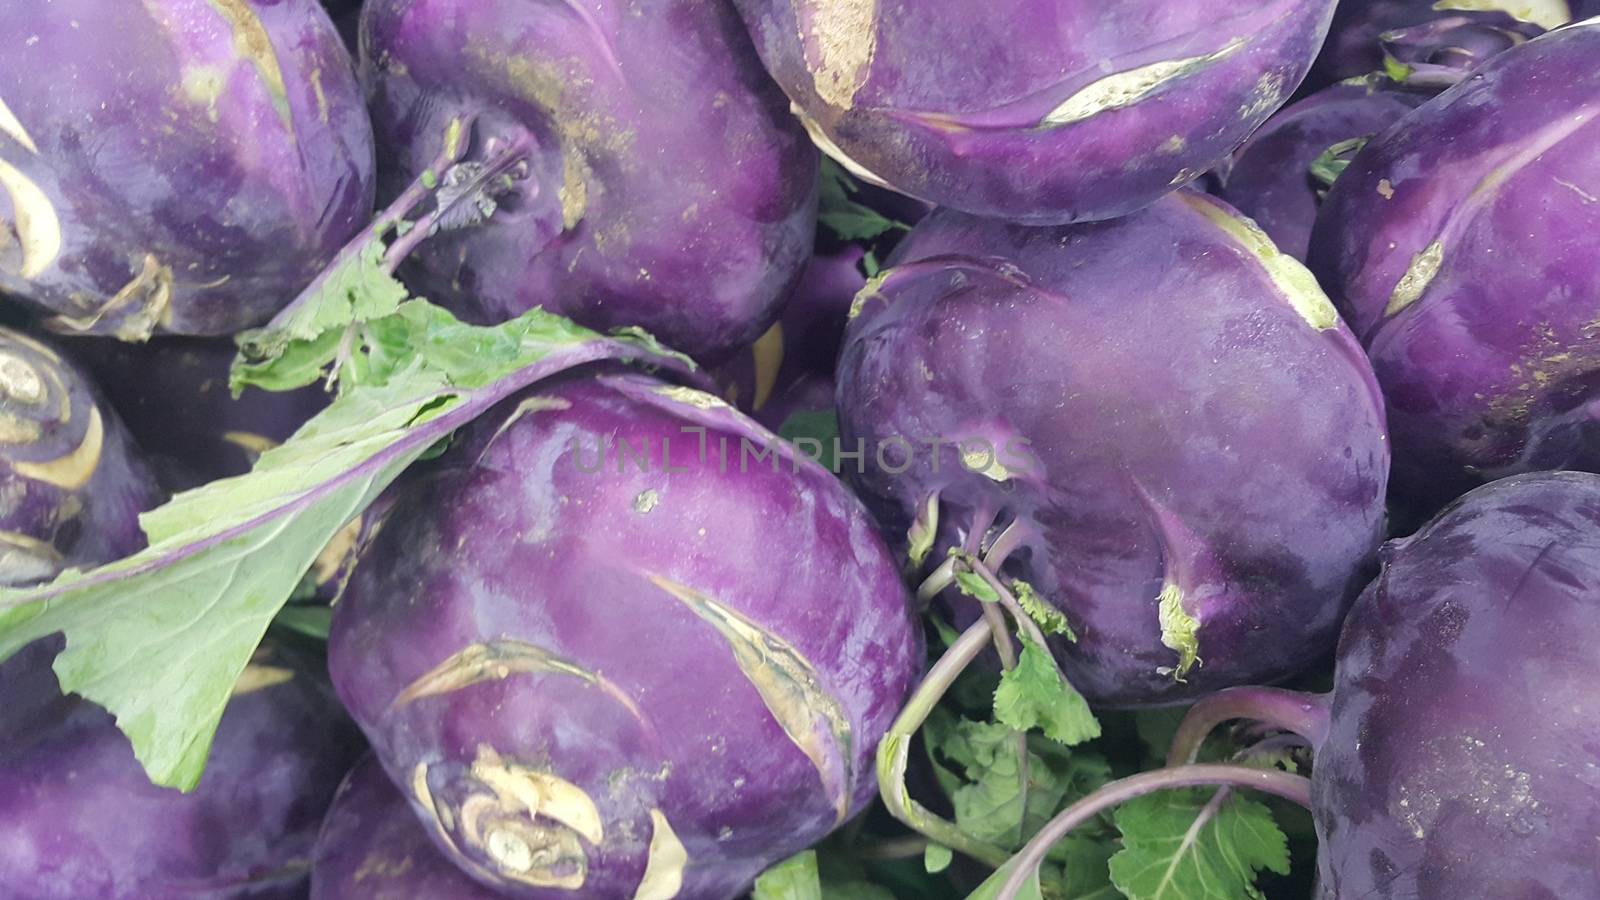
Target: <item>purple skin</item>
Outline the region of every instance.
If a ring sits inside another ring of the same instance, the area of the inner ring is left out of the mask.
[[[1378,77],[1342,82],[1295,103],[1275,115],[1238,150],[1217,174],[1220,185],[1215,192],[1239,211],[1255,220],[1283,252],[1304,261],[1324,188],[1311,174],[1312,165],[1332,146],[1348,140],[1368,138],[1392,124],[1427,99],[1425,95],[1390,89]]]
[[[151,785],[109,713],[84,700],[56,696],[48,725],[0,733],[0,896],[41,900],[145,900],[152,897],[217,900],[292,900],[304,897],[315,833],[341,775],[360,754],[360,737],[339,714],[328,690],[310,677],[267,660],[248,668],[222,720],[203,780],[192,795]],[[49,656],[29,650],[0,666],[1,709],[17,701],[11,692],[36,687],[48,673]],[[44,669],[36,678],[17,672],[20,664]]]
[[[1600,435],[1593,422],[1600,395],[1600,289],[1593,275],[1593,235],[1600,223],[1600,23],[1562,29],[1499,56],[1466,81],[1429,102],[1371,142],[1343,174],[1325,201],[1313,235],[1310,263],[1367,349],[1387,399],[1395,453],[1397,485],[1437,504],[1483,481],[1519,472],[1600,467]]]
[[[0,486],[5,500],[0,505],[0,583],[14,588],[47,581],[67,567],[90,568],[129,555],[145,546],[137,516],[163,499],[143,460],[138,457],[120,419],[101,401],[85,376],[52,349],[16,331],[0,328]]]
[[[538,305],[598,330],[638,325],[680,351],[712,364],[758,337],[776,318],[812,250],[819,158],[763,71],[731,7],[702,0],[586,0],[562,4],[503,0],[370,0],[363,12],[363,74],[384,159],[385,195],[396,195],[434,160],[452,117],[476,115],[479,148],[533,142],[526,175],[498,200],[499,210],[480,226],[438,234],[416,252],[413,276],[421,291],[472,321],[497,323]]]
[[[853,299],[867,281],[859,266],[865,251],[852,244],[836,254],[814,257],[805,269],[800,282],[784,310],[781,321],[714,375],[727,401],[774,431],[783,420],[774,421],[769,404],[789,405],[782,400],[799,389],[802,395],[811,392],[800,383],[817,384],[820,378],[830,383]]]
[[[1337,626],[1380,539],[1388,461],[1381,398],[1361,351],[1305,269],[1219,200],[1184,190],[1133,216],[1112,222],[1042,230],[938,211],[911,232],[885,271],[862,293],[839,366],[838,408],[846,447],[864,439],[869,466],[855,482],[886,524],[901,535],[933,501],[942,507],[932,559],[941,561],[950,547],[984,539],[991,523],[1017,525],[1004,575],[1024,579],[1067,616],[1080,641],[1054,644],[1067,676],[1092,702],[1113,707],[1173,703],[1228,685],[1290,675],[1333,647]]]
[[[359,763],[340,786],[324,822],[314,853],[310,900],[500,900],[504,895],[478,884],[437,851],[400,792],[377,761],[370,756]]]
[[[95,378],[168,489],[175,492],[248,471],[261,452],[285,440],[329,403],[329,395],[316,386],[292,392],[276,393],[249,388],[236,401],[229,390],[228,373],[238,348],[227,340],[172,337],[137,345],[98,340],[74,342],[68,349]]]
[[[1521,21],[1506,12],[1487,10],[1472,11],[1436,9],[1434,0],[1340,0],[1325,43],[1313,69],[1313,82],[1332,83],[1385,69],[1385,47],[1399,62],[1415,66],[1453,68],[1464,74],[1500,52],[1570,20],[1574,10],[1566,0],[1508,0],[1500,5],[1528,16],[1530,21]]]
[[[1600,477],[1558,472],[1509,479],[1472,492],[1417,535],[1386,547],[1383,574],[1356,603],[1342,636],[1329,735],[1316,754],[1312,786],[1323,897],[1434,900],[1465,897],[1525,898],[1533,900],[1600,896],[1600,860],[1593,848],[1600,827],[1600,751],[1593,739],[1600,716],[1600,695],[1593,690],[1594,649],[1600,633]]]
[[[923,647],[911,600],[866,511],[838,480],[714,397],[638,376],[599,376],[544,388],[484,419],[459,447],[474,464],[449,468],[412,486],[366,550],[336,611],[328,653],[335,686],[440,849],[477,879],[514,897],[730,900],[767,866],[819,840],[874,797],[874,751],[921,668]],[[741,467],[741,439],[775,455]]]
[[[885,2],[829,3],[818,0],[736,0],[770,72],[789,95],[820,145],[862,177],[943,206],[1017,222],[1051,224],[1111,218],[1136,211],[1214,167],[1290,96],[1310,66],[1333,14],[1334,0],[1270,0],[1247,4],[1160,0],[1001,0],[976,11],[967,0],[920,2],[915,14],[901,14]]]
[[[0,290],[55,313],[53,328],[141,340],[155,330],[184,334],[224,335],[266,319],[305,286],[370,216],[373,194],[373,139],[349,56],[318,0],[54,0],[0,0],[0,19],[9,25],[0,39]]]

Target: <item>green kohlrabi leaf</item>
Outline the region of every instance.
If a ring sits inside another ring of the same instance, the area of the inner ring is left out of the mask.
[[[1254,885],[1257,873],[1264,869],[1288,875],[1290,858],[1286,839],[1266,805],[1233,792],[1202,788],[1168,791],[1137,798],[1118,808],[1114,820],[1122,834],[1123,848],[1109,861],[1113,883],[1131,900],[1236,900],[1262,897]]]
[[[330,633],[332,613],[331,607],[318,605],[291,605],[283,608],[274,619],[274,624],[294,632],[319,640],[326,641]]]
[[[1014,859],[997,870],[974,891],[968,895],[967,900],[994,900],[1017,865]],[[1038,872],[1030,875],[1022,890],[1015,894],[1016,900],[1044,900]]]
[[[941,873],[947,869],[953,861],[953,852],[950,848],[934,843],[929,843],[924,852],[924,866],[926,871],[931,874]]]
[[[884,216],[852,198],[860,189],[851,176],[841,167],[830,159],[823,159],[818,221],[845,242],[870,240],[893,230],[909,230],[907,225]]]
[[[1022,803],[1017,752],[1012,729],[1002,725],[957,718],[941,710],[930,719],[924,735],[937,760],[940,781],[950,795],[961,831],[1012,850],[1065,806],[1107,783],[1112,771],[1101,755],[1067,748],[1038,736],[1029,736],[1029,784],[1025,810]],[[1092,829],[1084,828],[1079,834],[1093,838]]]
[[[822,410],[804,410],[793,413],[779,427],[779,436],[796,445],[805,455],[816,454],[817,462],[832,473],[839,474],[836,452],[840,435],[840,427],[836,413],[832,409]]]
[[[408,290],[383,267],[386,245],[382,236],[375,237],[340,258],[272,325],[246,332],[239,337],[242,360],[233,373],[232,386],[236,392],[251,385],[274,391],[289,390],[314,383],[324,377],[328,368],[346,349],[346,331],[351,325],[378,320],[394,314],[409,297]]]
[[[751,900],[823,900],[823,895],[816,851],[806,850],[771,867],[758,877],[751,895]]]
[[[1037,623],[1045,634],[1062,636],[1073,642],[1078,640],[1066,617],[1058,609],[1041,598],[1030,583],[1020,580],[1012,580],[1010,587],[1019,604],[1027,615]]]
[[[1012,728],[1025,731],[1039,727],[1047,737],[1066,745],[1075,745],[1099,736],[1100,726],[1081,694],[1063,679],[1053,663],[1047,649],[1024,637],[1016,666],[1003,675],[994,699],[994,710],[997,721]]]
[[[999,601],[999,594],[979,574],[969,571],[956,571],[955,576],[955,582],[961,593],[987,603],[994,603]]]
[[[463,325],[420,300],[398,305],[391,316],[369,322],[356,350],[366,358],[364,378],[286,442],[262,455],[252,472],[180,495],[141,519],[151,545],[145,551],[90,572],[69,571],[47,586],[0,592],[0,660],[45,634],[65,632],[66,647],[54,664],[63,691],[79,693],[113,713],[153,782],[190,790],[198,781],[214,731],[234,684],[268,626],[328,541],[418,457],[502,399],[557,372],[600,359],[645,359],[683,369],[685,365],[637,337],[606,338],[539,310],[492,329]]]
[[[1370,136],[1364,136],[1334,143],[1313,161],[1310,167],[1310,173],[1313,179],[1325,189],[1331,188],[1335,182],[1348,167],[1354,158],[1370,140]]]
[[[759,876],[751,893],[751,900],[896,900],[891,892],[862,879],[858,865],[836,865],[840,860],[837,854],[821,859],[817,850],[806,850],[774,866]]]

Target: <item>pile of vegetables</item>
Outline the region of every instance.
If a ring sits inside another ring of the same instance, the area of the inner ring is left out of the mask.
[[[1247,5],[1168,0],[889,4],[874,0],[0,0],[0,896],[30,900],[181,898],[359,900],[1110,900],[1600,897],[1600,704],[1588,688],[1600,618],[1600,20],[1588,1],[1275,0]]]

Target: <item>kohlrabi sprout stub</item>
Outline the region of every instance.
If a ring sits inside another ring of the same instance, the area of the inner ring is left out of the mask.
[[[440,851],[475,879],[514,898],[732,898],[767,867],[821,839],[863,809],[875,794],[874,751],[917,676],[924,650],[907,589],[865,510],[833,476],[710,395],[633,374],[574,379],[528,393],[487,416],[457,446],[458,461],[408,487],[361,558],[335,614],[328,655],[335,686]]]
[[[1243,4],[1168,0],[1005,0],[975,6],[968,0],[897,4],[872,0],[736,0],[763,59],[819,145],[861,177],[943,206],[1019,222],[1050,224],[1108,218],[1133,212],[1211,169],[1290,97],[1310,67],[1333,13],[1334,0],[1268,0]]]
[[[53,328],[141,340],[155,331],[222,336],[264,321],[307,285],[370,216],[374,187],[372,134],[350,58],[318,0],[51,0],[0,1],[0,290],[53,314]]]
[[[319,834],[312,862],[310,900],[498,900],[502,895],[472,879],[435,847],[423,825],[412,812],[404,793],[392,782],[376,759],[369,756],[352,770],[338,789]]]

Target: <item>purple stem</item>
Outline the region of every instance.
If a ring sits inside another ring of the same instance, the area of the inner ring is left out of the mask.
[[[957,678],[993,640],[989,622],[979,619],[935,663],[911,697],[878,747],[876,765],[880,793],[889,812],[903,824],[932,841],[992,866],[1001,866],[1009,856],[1004,849],[964,833],[955,823],[938,816],[911,798],[905,782],[912,740]]]
[[[1025,632],[1028,639],[1042,648],[1048,646],[1042,630],[1029,614],[1024,610],[1011,591],[985,562],[972,558],[965,563],[986,582],[996,593],[999,598],[999,602],[1016,621],[1019,631]],[[992,607],[986,603],[986,609]]]
[[[954,558],[947,557],[921,584],[917,590],[917,598],[924,607],[935,597],[954,582],[955,566]]]
[[[1244,719],[1261,722],[1302,737],[1311,745],[1313,752],[1322,745],[1328,734],[1331,696],[1327,694],[1311,694],[1266,687],[1238,687],[1224,690],[1203,698],[1191,707],[1175,735],[1167,757],[1167,766],[1172,767],[1193,763],[1206,739],[1216,727],[1229,720]]]
[[[532,137],[525,136],[492,153],[482,169],[450,203],[438,205],[427,217],[398,237],[384,255],[384,270],[392,276],[401,264],[419,247],[437,233],[441,222],[463,202],[474,202],[478,194],[492,181],[507,174],[525,160],[534,147]]]
[[[1011,522],[992,543],[983,556],[984,565],[997,572],[1014,551],[1020,547],[1025,539],[1032,535],[1032,529],[1020,519],[1014,518]]]
[[[310,298],[318,295],[327,282],[351,259],[362,253],[371,241],[389,234],[433,194],[445,172],[463,158],[470,144],[469,135],[475,121],[474,116],[463,116],[452,120],[439,155],[391,204],[377,215],[369,227],[364,229],[342,248],[331,263],[289,304],[275,315],[265,328],[272,329],[284,327]],[[434,187],[427,186],[432,179]]]
[[[1164,790],[1203,786],[1248,787],[1310,808],[1310,781],[1302,776],[1238,765],[1197,764],[1138,773],[1108,784],[1073,804],[1046,824],[1008,864],[1015,867],[995,896],[995,900],[1014,900],[1054,846],[1076,828],[1107,810],[1142,796]]]
[[[1002,669],[1009,672],[1015,668],[1018,660],[1016,649],[1003,612],[993,604],[979,602],[981,611],[990,628],[994,645],[1001,661]],[[975,509],[971,526],[963,542],[963,552],[969,560],[982,545],[983,539],[994,523],[998,511],[987,499]],[[1012,740],[1017,758],[1019,781],[1019,803],[1025,810],[1030,780],[1030,762],[1026,731],[1013,729]]]

